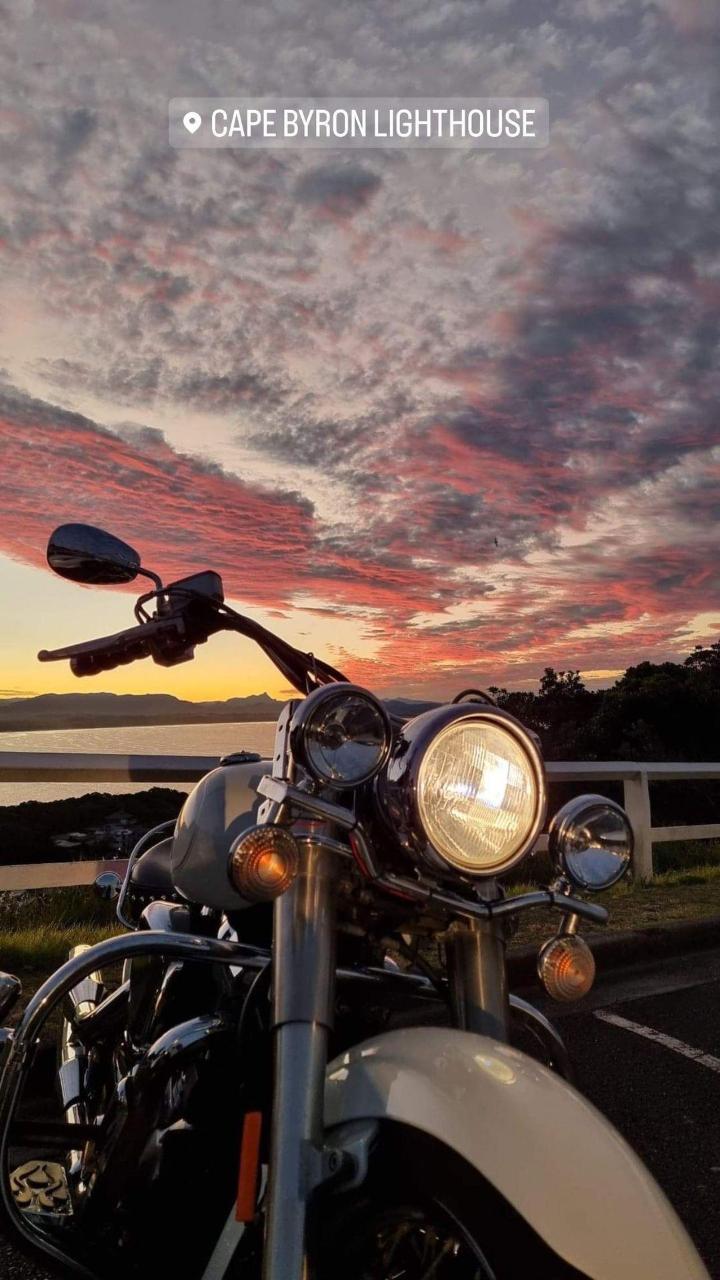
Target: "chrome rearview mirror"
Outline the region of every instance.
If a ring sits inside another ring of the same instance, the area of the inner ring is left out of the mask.
[[[47,561],[54,572],[67,579],[87,584],[117,584],[131,582],[141,571],[141,560],[138,552],[120,539],[101,529],[86,524],[66,524],[57,528],[49,539],[47,550]]]
[[[107,871],[99,874],[94,881],[94,890],[96,895],[100,898],[107,901],[114,901],[119,895],[123,885],[123,880],[117,872],[111,871]]]

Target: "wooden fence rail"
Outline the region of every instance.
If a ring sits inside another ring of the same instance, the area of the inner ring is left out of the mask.
[[[548,780],[558,782],[587,782],[590,790],[607,781],[619,781],[623,783],[625,805],[635,833],[634,876],[644,882],[653,878],[653,844],[667,841],[720,839],[720,824],[691,824],[669,827],[652,827],[649,783],[666,781],[720,780],[720,763],[671,763],[606,761],[600,762],[563,761],[547,763]],[[55,782],[175,783],[191,784],[219,763],[216,757],[70,753],[0,752],[0,783]],[[124,860],[66,862],[0,866],[0,890],[45,888],[90,884],[102,870],[124,868]]]

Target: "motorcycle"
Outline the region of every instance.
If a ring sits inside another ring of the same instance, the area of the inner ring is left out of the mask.
[[[534,850],[546,819],[546,782],[539,741],[514,718],[476,690],[406,720],[326,663],[293,647],[225,603],[220,576],[207,570],[165,585],[127,544],[87,525],[65,525],[51,535],[47,562],[62,577],[88,584],[131,582],[142,573],[153,585],[136,603],[136,626],[115,635],[39,654],[41,661],[66,660],[80,677],[146,657],[167,666],[187,660],[213,633],[230,629],[255,641],[298,692],[279,716],[272,760],[244,752],[228,758],[195,785],[175,822],[151,830],[132,851],[124,881],[101,876],[100,891],[113,896],[126,933],[76,952],[31,998],[15,1032],[7,1032],[0,1092],[0,1190],[7,1225],[61,1271],[95,1280],[173,1274],[192,1280],[512,1280],[530,1274],[537,1280],[698,1280],[708,1275],[677,1216],[628,1145],[569,1082],[569,1063],[559,1034],[539,1011],[508,992],[505,945],[519,916],[538,908],[557,913],[558,928],[538,952],[538,973],[548,993],[560,1001],[584,995],[593,984],[594,962],[579,926],[605,922],[608,912],[586,896],[615,884],[631,865],[632,828],[621,807],[598,795],[582,796],[563,806],[549,825],[549,848],[556,872],[549,888],[512,895],[505,880]],[[58,1042],[57,1103],[38,1105],[35,1090],[47,1073],[46,1037]],[[0,983],[0,1017],[9,1006]]]

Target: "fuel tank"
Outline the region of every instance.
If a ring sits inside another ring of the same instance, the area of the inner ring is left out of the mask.
[[[171,869],[173,884],[178,892],[192,902],[228,912],[251,905],[237,893],[231,883],[228,872],[230,848],[238,835],[258,821],[258,811],[261,801],[256,789],[261,777],[271,772],[271,760],[260,760],[222,765],[203,777],[186,799],[178,817],[172,842]]]

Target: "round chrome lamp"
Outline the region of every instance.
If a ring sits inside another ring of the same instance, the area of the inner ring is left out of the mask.
[[[594,892],[606,890],[622,878],[630,866],[634,843],[632,826],[627,815],[620,805],[600,795],[588,794],[572,799],[559,810],[550,824],[548,842],[549,852],[561,872],[579,889]]]
[[[460,703],[421,714],[403,728],[393,748],[386,773],[377,783],[381,804],[407,848],[434,866],[474,876],[493,876],[508,871],[531,850],[542,827],[547,802],[543,761],[532,737],[515,718],[495,707]]]
[[[339,682],[316,689],[298,707],[293,717],[290,730],[293,755],[313,778],[323,783],[341,788],[360,785],[375,776],[387,759],[393,735],[388,714],[380,701],[366,689],[344,682]]]

